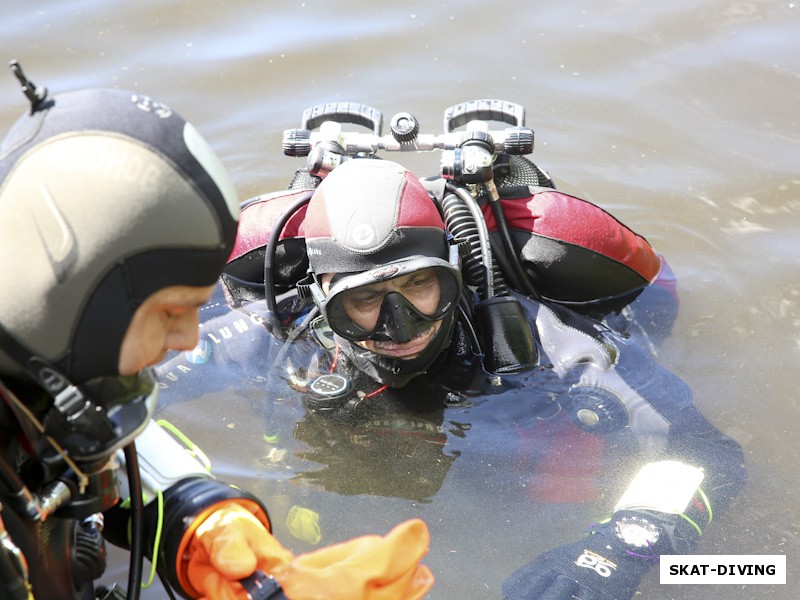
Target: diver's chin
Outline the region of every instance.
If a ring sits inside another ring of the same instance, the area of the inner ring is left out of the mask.
[[[377,354],[388,357],[403,360],[411,360],[421,355],[429,345],[433,339],[438,328],[438,322],[406,342],[400,343],[392,341],[381,341],[367,340],[361,343],[362,347]]]

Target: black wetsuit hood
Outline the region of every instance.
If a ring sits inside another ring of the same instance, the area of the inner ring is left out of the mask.
[[[139,93],[117,90],[93,89],[47,97],[15,123],[0,146],[0,288],[5,290],[0,301],[0,322],[5,332],[31,353],[53,363],[76,384],[98,376],[117,376],[120,345],[135,310],[151,294],[170,285],[207,286],[215,282],[234,244],[239,209],[237,195],[221,163],[194,127],[165,105]],[[0,374],[19,373],[19,358],[0,339]]]

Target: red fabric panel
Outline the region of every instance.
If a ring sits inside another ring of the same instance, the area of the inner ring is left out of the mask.
[[[601,208],[589,202],[557,191],[543,191],[526,198],[501,200],[510,229],[530,231],[537,235],[557,240],[585,248],[624,264],[638,273],[647,281],[652,281],[658,273],[661,266],[659,258],[646,240],[622,224]],[[496,230],[497,225],[489,204],[482,207],[489,231]]]
[[[439,213],[427,192],[416,177],[409,172],[405,172],[406,180],[402,194],[397,221],[398,228],[409,227],[427,227],[443,229],[444,224]]]
[[[271,235],[273,226],[283,213],[305,191],[284,191],[268,195],[249,204],[241,211],[237,235],[233,250],[228,260],[230,262],[255,249],[266,245]],[[280,236],[280,239],[300,236],[300,228],[305,215],[307,205],[300,208],[289,220]]]

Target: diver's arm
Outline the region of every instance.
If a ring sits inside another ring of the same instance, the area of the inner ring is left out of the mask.
[[[595,361],[584,365],[578,381],[570,387],[564,406],[584,428],[591,430],[581,409],[590,406],[593,394],[602,396],[595,404],[603,409],[597,411],[601,417],[616,412],[621,423],[637,442],[642,454],[644,465],[641,471],[633,476],[628,489],[614,506],[614,515],[635,511],[647,512],[647,521],[657,524],[663,538],[659,546],[651,549],[653,556],[667,552],[684,553],[692,549],[714,517],[728,507],[744,485],[746,474],[741,446],[709,423],[694,405],[690,389],[683,381],[653,361],[638,345],[605,336],[606,347],[610,348],[613,359],[606,365]]]
[[[174,354],[156,368],[160,382],[159,405],[162,409],[170,404],[189,401],[211,393],[231,388],[235,389],[265,376],[267,369],[282,348],[283,342],[269,331],[264,321],[262,303],[256,303],[223,314],[202,323],[199,333],[199,342],[195,349]]]
[[[546,552],[516,571],[503,585],[504,598],[532,600],[544,597],[561,600],[579,597],[585,600],[632,599],[644,574],[657,564],[662,554],[691,554],[715,514],[729,505],[744,483],[741,447],[712,427],[693,407],[683,407],[678,425],[670,428],[670,440],[663,452],[657,454],[634,476],[627,489],[617,501],[610,519],[592,527],[588,537]]]
[[[643,401],[638,412],[656,414],[666,423],[663,442],[658,442],[650,453],[645,439],[650,434],[645,429],[636,427],[637,414],[631,415],[631,429],[648,455],[652,454],[654,461],[663,460],[679,461],[702,471],[703,476],[700,487],[713,513],[718,514],[729,506],[745,483],[746,475],[743,452],[737,442],[717,429],[702,415],[693,402],[691,391],[686,384],[672,373],[650,361],[647,367],[636,366],[642,359],[638,358],[627,365],[625,357],[621,356],[616,370],[620,377]]]
[[[745,474],[742,450],[738,444],[711,425],[694,405],[691,390],[681,379],[656,363],[651,356],[636,343],[620,337],[593,321],[571,312],[542,306],[535,319],[547,359],[553,363],[553,369],[567,387],[560,399],[565,409],[581,428],[601,434],[625,429],[637,443],[643,457],[649,461],[678,460],[703,471],[703,490],[715,511],[722,510],[729,505],[744,484]]]
[[[562,400],[565,409],[584,430],[627,432],[638,442],[645,463],[614,505],[610,519],[593,527],[588,537],[546,552],[515,572],[503,585],[504,598],[529,599],[545,596],[557,600],[579,597],[589,600],[612,597],[618,600],[632,598],[642,576],[656,564],[662,554],[682,554],[692,551],[715,514],[728,507],[746,481],[741,446],[712,426],[693,405],[691,392],[684,382],[655,363],[641,348],[578,318],[570,322],[545,307],[536,317],[542,343],[555,371],[569,387]]]

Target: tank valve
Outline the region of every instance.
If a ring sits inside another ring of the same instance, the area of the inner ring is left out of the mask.
[[[390,126],[391,133],[395,140],[402,144],[410,144],[416,139],[420,128],[419,123],[414,116],[407,112],[399,112],[391,119]]]

